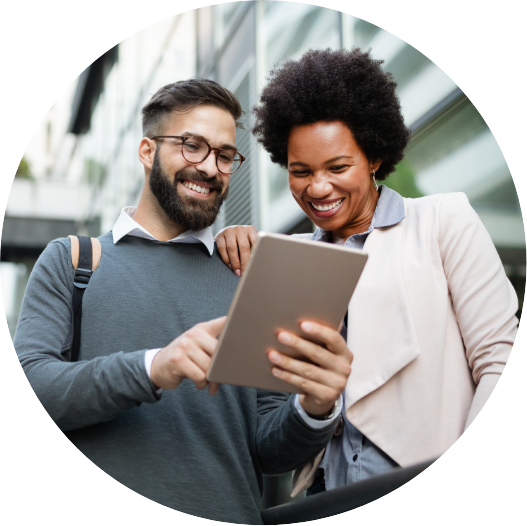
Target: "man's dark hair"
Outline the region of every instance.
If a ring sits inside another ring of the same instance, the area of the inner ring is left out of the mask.
[[[238,120],[243,112],[239,101],[233,93],[212,80],[195,78],[168,84],[157,91],[142,109],[143,136],[150,137],[156,135],[162,135],[166,117],[171,113],[186,113],[201,105],[211,105],[226,110],[233,116],[237,127],[242,127]]]
[[[287,168],[287,144],[292,126],[325,121],[343,121],[348,127],[369,161],[383,161],[375,177],[382,181],[395,169],[395,165],[403,158],[403,154],[410,137],[410,130],[406,128],[401,112],[399,101],[395,93],[396,83],[391,74],[381,70],[382,61],[373,59],[368,53],[356,48],[352,50],[309,50],[297,61],[289,60],[273,69],[268,78],[268,83],[262,92],[259,105],[253,109],[257,119],[252,129],[259,142],[270,155],[273,162]]]

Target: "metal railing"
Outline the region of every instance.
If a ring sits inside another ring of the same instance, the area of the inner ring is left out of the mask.
[[[393,491],[412,479],[432,464],[436,460],[431,460],[406,468],[399,468],[382,475],[376,476],[354,484],[316,494],[301,500],[267,509],[262,511],[262,517],[264,524],[286,524],[302,522],[320,519],[352,510],[375,500]]]

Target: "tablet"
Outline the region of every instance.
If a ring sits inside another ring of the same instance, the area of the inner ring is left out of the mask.
[[[207,376],[208,381],[294,393],[300,392],[297,388],[272,375],[270,362],[267,356],[267,349],[272,348],[290,355],[293,350],[280,343],[277,338],[278,329],[285,329],[309,339],[300,329],[299,322],[306,320],[314,321],[337,329],[345,314],[352,295],[367,259],[365,252],[328,243],[311,241],[279,234],[259,233],[248,264],[235,293],[228,316]]]

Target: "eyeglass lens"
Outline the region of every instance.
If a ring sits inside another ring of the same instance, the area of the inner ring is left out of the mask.
[[[182,145],[182,152],[183,156],[188,162],[195,163],[200,163],[206,158],[209,152],[209,146],[205,142],[195,138],[188,138]],[[234,150],[220,150],[216,157],[216,163],[219,171],[225,174],[232,174],[240,167],[242,160],[239,154]]]

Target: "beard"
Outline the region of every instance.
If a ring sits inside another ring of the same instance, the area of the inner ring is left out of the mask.
[[[224,189],[223,183],[216,178],[208,178],[196,170],[183,170],[176,173],[173,182],[163,169],[159,157],[157,148],[149,179],[149,187],[164,212],[171,221],[189,230],[202,230],[212,225],[215,221],[222,205],[228,194],[228,187]],[[213,195],[205,200],[179,194],[178,183],[186,179],[198,182],[206,182],[214,186],[209,190]]]

